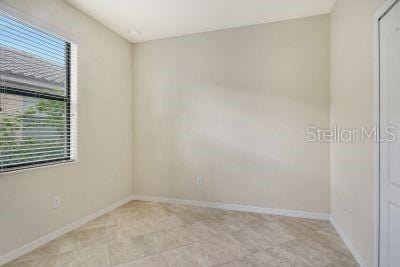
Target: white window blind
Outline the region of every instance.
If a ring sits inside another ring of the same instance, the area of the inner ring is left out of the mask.
[[[73,161],[76,159],[77,143],[77,49],[76,45],[0,12],[0,172],[6,172],[21,169]]]

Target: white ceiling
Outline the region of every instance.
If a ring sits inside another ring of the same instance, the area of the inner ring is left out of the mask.
[[[243,26],[270,22],[330,13],[335,0],[66,0],[72,4],[132,42],[138,42],[195,33]],[[128,33],[129,29],[141,32],[136,36]]]

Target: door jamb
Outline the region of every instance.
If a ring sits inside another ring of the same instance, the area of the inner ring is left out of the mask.
[[[374,55],[374,76],[373,99],[373,125],[380,126],[380,34],[379,22],[381,18],[387,14],[393,6],[397,4],[400,0],[386,0],[383,5],[379,8],[373,16],[373,33]],[[373,144],[373,187],[374,231],[374,253],[373,257],[374,259],[373,266],[378,267],[379,265],[379,260],[380,248],[379,244],[380,228],[380,157],[380,146],[379,141],[375,141]],[[380,139],[379,133],[378,129],[378,140]]]

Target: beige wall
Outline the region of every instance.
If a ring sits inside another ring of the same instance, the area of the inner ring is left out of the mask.
[[[329,128],[329,70],[330,36],[329,15],[287,21],[192,35],[137,44],[133,48],[133,79],[134,83],[133,126],[134,175],[133,186],[134,194],[253,205],[264,207],[330,213],[329,166],[329,145],[306,143],[305,127],[311,123]],[[204,177],[204,184],[198,187],[194,181],[197,176]]]
[[[0,255],[30,242],[131,194],[132,173],[131,168],[132,161],[131,152],[131,121],[132,115],[131,104],[131,45],[103,26],[63,1],[59,0],[8,0],[2,1],[79,38],[79,148],[78,152],[79,162],[73,165],[55,167],[46,169],[29,171],[18,174],[9,174],[0,176]],[[62,196],[62,207],[57,210],[52,210],[52,198],[55,194]]]
[[[331,74],[331,125],[340,124],[342,128],[358,128],[364,125],[368,126],[372,124],[373,113],[373,52],[372,29],[372,17],[376,10],[384,1],[380,0],[337,0],[331,16],[331,59],[332,63]],[[333,143],[331,147],[331,211],[333,216],[346,233],[353,244],[367,263],[372,267],[373,259],[373,213],[372,140],[353,144]],[[349,210],[344,213],[344,203],[345,199]]]

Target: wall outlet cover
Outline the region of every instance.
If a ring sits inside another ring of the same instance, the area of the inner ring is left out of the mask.
[[[53,199],[53,209],[57,209],[61,207],[61,197],[59,196],[54,196]]]

